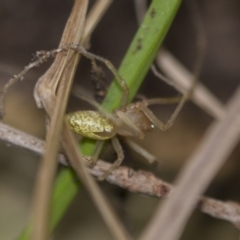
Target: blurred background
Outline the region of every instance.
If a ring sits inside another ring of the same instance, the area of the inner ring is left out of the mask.
[[[19,72],[30,62],[33,53],[41,49],[49,50],[57,47],[64,27],[71,10],[73,1],[62,0],[60,5],[56,0],[43,1],[37,0],[33,1],[1,0],[0,5],[0,84],[1,88],[14,74]],[[205,59],[200,79],[203,84],[224,104],[229,100],[239,83],[240,75],[240,0],[197,0],[198,6],[204,22],[207,39],[207,47]],[[166,132],[155,131],[147,136],[146,140],[138,142],[159,159],[158,167],[150,166],[123,143],[125,154],[124,165],[128,165],[136,169],[145,169],[151,171],[164,180],[172,182],[183,164],[198,146],[205,131],[214,119],[198,107],[190,102],[184,106],[173,127]],[[36,170],[38,165],[39,157],[34,154],[0,141],[0,227],[1,239],[15,239],[27,223]],[[115,0],[94,32],[91,41],[91,51],[112,61],[114,65],[118,67],[138,27],[133,0]],[[45,138],[45,115],[43,110],[37,108],[33,96],[33,89],[37,80],[44,72],[51,62],[34,69],[26,76],[24,81],[18,83],[9,90],[6,101],[6,115],[3,121],[11,126],[41,138]],[[55,233],[55,238],[60,240],[69,239],[112,239],[106,227],[84,188],[82,188]],[[122,220],[133,235],[137,237],[154,212],[155,207],[161,200],[137,194],[133,194],[108,183],[104,181],[101,186]],[[193,67],[193,63],[196,56],[195,38],[196,34],[187,6],[184,1],[172,26],[164,44],[190,71]],[[206,239],[238,239],[239,233],[230,223],[212,218],[196,210],[191,219],[181,239]],[[240,202],[239,180],[240,150],[239,145],[232,154],[207,191],[206,195],[222,200],[231,200]],[[155,97],[169,97],[179,95],[176,91],[157,78],[150,71],[139,92],[148,98]],[[93,91],[90,74],[90,63],[82,58],[76,77],[75,84],[84,87],[89,91]],[[155,106],[152,111],[163,121],[167,121],[176,106]],[[86,109],[84,103],[72,96],[69,102],[68,111]],[[114,161],[115,155],[111,149],[102,157]],[[106,69],[106,86],[113,79]]]

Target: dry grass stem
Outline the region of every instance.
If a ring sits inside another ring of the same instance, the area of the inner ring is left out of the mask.
[[[76,52],[67,49],[67,54],[61,56],[55,60],[52,66],[40,80],[36,86],[35,91],[35,98],[39,106],[43,106],[47,112],[51,120],[50,123],[50,128],[47,135],[46,149],[46,153],[43,159],[43,163],[47,163],[47,159],[55,160],[57,153],[57,149],[61,133],[62,124],[68,97],[79,58],[79,54],[73,54]],[[101,193],[101,191],[91,178],[87,171],[84,170],[85,166],[81,168],[82,158],[78,152],[76,145],[69,136],[67,126],[64,126],[65,131],[63,133],[63,146],[73,165],[77,167],[76,169],[79,176],[85,184],[111,232],[116,239],[130,239],[130,238]],[[87,23],[91,25],[87,27],[87,33],[85,32],[84,38],[81,38],[88,1],[76,1],[74,8],[64,32],[60,45],[64,46],[68,43],[73,43],[75,46],[78,42],[84,43],[88,38],[93,29],[96,25],[103,13],[100,11],[105,11],[110,2],[111,1],[98,1],[97,4],[90,13]],[[47,164],[40,169],[42,174],[39,176],[45,176]],[[39,186],[37,190],[37,196],[45,191],[42,184],[42,190]],[[49,176],[48,179],[53,178],[53,172],[48,171]],[[58,61],[60,61],[60,65],[57,65],[57,69],[55,68]],[[37,222],[43,222],[39,217]],[[35,236],[40,233],[35,230]],[[48,202],[49,200],[50,192],[48,192]],[[38,210],[40,213],[40,207],[38,206]],[[47,90],[49,90],[48,94],[46,95]],[[57,90],[57,97],[55,96]],[[42,226],[41,231],[44,230]],[[45,186],[47,184],[45,180]],[[47,193],[45,199],[47,199]]]
[[[68,126],[66,122],[63,130],[65,138],[62,143],[70,162],[76,173],[85,185],[93,201],[98,208],[108,227],[111,232],[114,239],[122,240],[126,240],[131,239],[130,235],[127,232],[123,225],[115,214],[114,210],[112,208],[107,199],[102,192],[95,181],[87,170],[86,166],[84,165],[83,156],[79,153],[78,146],[75,139]]]
[[[96,2],[89,13],[87,17],[83,35],[81,41],[81,42],[85,47],[89,44],[89,40],[91,37],[91,35],[96,26],[99,22],[112,2],[112,0],[97,0]],[[70,41],[69,43],[71,43]]]
[[[62,123],[68,97],[77,64],[79,58],[78,54],[72,55],[76,52],[69,49],[71,48],[60,48],[49,52],[41,51],[37,53],[38,60],[27,67],[27,70],[47,60],[50,56],[55,57],[57,53],[64,51],[64,54],[58,54],[52,66],[39,80],[36,85],[34,94],[38,107],[44,107],[51,120],[49,130],[47,136],[46,148],[42,163],[39,169],[39,176],[37,179],[37,183],[34,206],[33,216],[35,220],[32,237],[34,239],[44,239],[47,237],[48,211],[51,188],[51,184],[54,178],[54,173],[56,166],[54,162],[47,159],[55,159],[59,145]],[[87,171],[76,168],[76,172],[86,185],[93,199],[115,238],[120,239],[130,239],[130,238],[101,193],[100,189],[93,181]],[[68,43],[76,43],[80,42],[87,5],[87,1],[76,1],[71,15],[69,19],[63,35],[62,40],[60,45],[64,46]],[[112,1],[100,0],[92,8],[87,19],[87,25],[81,40],[83,44],[89,39],[90,35],[111,2]],[[77,148],[72,142],[66,129],[63,134],[66,141],[63,141],[63,146],[66,152],[71,155],[69,157],[73,162],[73,166],[79,165],[79,160],[81,165],[81,158]],[[29,142],[28,136],[18,132],[22,136],[19,142],[16,138],[15,144],[20,144],[22,147],[31,148],[38,151],[44,151],[44,145],[42,141],[37,141],[33,139]],[[65,164],[67,163],[64,155],[59,153],[58,160]],[[8,137],[12,137],[12,130],[4,126],[3,129],[8,133]],[[14,76],[14,83],[27,72],[23,71],[18,76]],[[7,138],[4,132],[2,134],[3,138]],[[6,89],[10,86],[8,82]]]
[[[167,77],[172,80],[175,87],[176,87],[179,92],[185,93],[191,87],[194,76],[168,51],[162,48],[158,55],[156,60],[158,65]],[[223,117],[225,113],[225,110],[223,105],[204,85],[199,82],[195,86],[193,91],[192,100],[200,107],[214,118],[219,119]]]
[[[81,180],[85,185],[91,196],[93,201],[101,214],[105,222],[115,239],[131,239],[130,235],[127,232],[122,224],[118,219],[110,205],[102,193],[99,187],[94,181],[88,172],[85,168],[83,161],[84,157],[80,155],[77,145],[72,137],[71,133],[66,124],[64,124],[63,139],[62,143],[63,147],[69,158],[77,174]],[[97,22],[99,21],[106,9],[110,5],[111,1],[102,0],[97,2],[90,12],[86,21],[86,27],[84,30],[83,36],[80,42],[84,45],[89,39],[90,35],[95,27]]]
[[[37,104],[39,108],[44,108],[50,117],[51,117],[56,101],[57,90],[59,86],[61,77],[62,79],[63,71],[67,71],[65,70],[66,64],[72,66],[70,65],[74,62],[74,58],[79,58],[74,51],[69,51],[67,54],[64,52],[57,55],[53,63],[46,73],[39,79],[35,87],[34,94],[35,99]],[[88,1],[83,1],[80,0],[76,1],[71,14],[65,27],[59,46],[63,46],[69,43],[73,43],[78,44],[80,41],[83,34],[85,21],[85,14],[84,9],[86,12],[84,5],[88,5]],[[72,67],[72,69],[76,68],[76,62]],[[82,8],[79,6],[83,4]]]
[[[169,240],[173,240],[178,239],[182,232],[184,227],[200,196],[210,183],[238,142],[240,137],[240,86],[226,107],[226,115],[221,119],[213,124],[209,129],[202,140],[202,144],[198,148],[193,157],[189,159],[188,163],[180,173],[176,183],[176,189],[172,197],[163,206],[159,206],[155,215],[142,235],[141,239],[147,239],[152,240],[156,239]],[[161,236],[159,239],[159,232],[161,232]]]
[[[147,1],[145,0],[134,0],[135,9],[137,21],[139,25],[140,25],[147,10]]]
[[[47,132],[45,153],[40,163],[37,177],[35,190],[32,220],[33,220],[33,229],[31,237],[35,240],[43,240],[48,239],[49,231],[49,215],[50,199],[57,166],[56,158],[58,153],[59,143],[67,101],[76,67],[80,57],[72,52],[68,52],[67,54],[59,54],[56,58],[53,64],[43,77],[39,79],[35,89],[35,98],[39,106],[44,107],[51,120],[48,133]],[[62,39],[60,44],[65,44],[69,42],[79,43],[83,32],[86,12],[88,5],[88,0],[77,0],[74,5],[63,34]],[[55,100],[55,95],[58,88],[58,93]]]

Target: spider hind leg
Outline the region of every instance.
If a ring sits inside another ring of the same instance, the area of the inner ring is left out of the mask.
[[[109,176],[112,172],[113,171],[120,166],[124,158],[124,155],[122,147],[117,137],[113,137],[111,140],[114,148],[117,154],[117,160],[115,160],[115,161],[112,165],[104,174],[99,177],[98,178],[99,181],[102,181]]]

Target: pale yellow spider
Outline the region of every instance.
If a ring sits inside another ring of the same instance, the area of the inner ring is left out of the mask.
[[[118,157],[117,159],[106,173],[99,177],[99,180],[103,180],[116,168],[120,165],[124,157],[123,151],[116,135],[118,134],[125,137],[132,137],[142,139],[145,137],[146,132],[150,131],[155,127],[163,131],[167,130],[173,123],[185,102],[191,94],[193,86],[188,93],[184,94],[181,98],[177,97],[168,99],[164,99],[158,98],[141,101],[127,105],[129,92],[126,82],[121,77],[111,62],[101,57],[86,51],[80,44],[68,44],[60,48],[50,51],[41,51],[36,54],[37,60],[31,63],[22,71],[7,82],[0,94],[0,115],[4,115],[4,98],[7,91],[10,86],[23,77],[26,72],[51,58],[56,56],[60,52],[72,49],[80,53],[91,60],[94,72],[95,71],[98,75],[101,71],[97,65],[96,60],[104,63],[115,76],[123,91],[121,103],[121,107],[117,109],[112,113],[107,112],[94,100],[85,96],[79,96],[84,100],[94,106],[99,111],[80,111],[67,114],[66,119],[71,129],[75,132],[85,137],[97,140],[95,151],[88,162],[93,166],[96,162],[101,152],[105,140],[111,139],[114,148]],[[148,107],[149,105],[158,104],[163,104],[176,103],[179,102],[179,104],[166,124],[165,124],[156,117]],[[127,138],[127,143],[136,151],[147,159],[151,163],[156,160],[156,158],[134,142],[128,139]]]
[[[103,180],[115,169],[120,165],[124,157],[124,154],[120,143],[116,135],[118,134],[125,137],[132,137],[142,139],[145,137],[146,132],[150,131],[155,127],[163,131],[164,131],[171,127],[174,121],[188,97],[188,94],[184,94],[180,101],[179,97],[168,99],[162,99],[160,98],[141,101],[127,105],[128,95],[128,88],[126,83],[119,75],[117,71],[109,61],[103,58],[86,51],[81,45],[70,47],[82,53],[86,57],[90,59],[93,63],[93,67],[97,69],[95,59],[101,61],[112,71],[123,90],[121,106],[119,109],[115,109],[113,113],[108,113],[94,100],[85,96],[79,96],[84,100],[96,107],[98,111],[79,111],[67,114],[66,119],[71,129],[78,134],[85,137],[97,140],[96,146],[90,162],[94,165],[98,159],[102,149],[105,140],[111,139],[114,148],[117,154],[117,159],[106,173],[100,176],[99,180]],[[175,103],[179,101],[179,104],[166,124],[165,124],[156,117],[148,107],[148,106],[154,104]],[[140,146],[132,144],[139,153],[146,156]]]

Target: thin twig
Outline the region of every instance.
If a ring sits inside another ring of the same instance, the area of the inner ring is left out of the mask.
[[[172,185],[158,178],[150,172],[140,170],[136,171],[130,168],[122,166],[113,171],[107,178],[106,180],[110,183],[126,189],[131,192],[142,194],[154,197],[169,197],[174,189]],[[202,212],[212,216],[216,218],[228,221],[232,223],[240,230],[240,204],[231,201],[225,202],[206,197],[202,197],[199,202],[197,206]],[[44,146],[45,142],[29,134],[27,134],[14,128],[0,122],[0,139],[3,141],[21,148],[29,150],[39,155],[42,155],[44,151]],[[111,164],[108,163],[101,160],[98,160],[96,164],[93,168],[88,169],[91,174],[95,177],[99,177],[110,168]],[[65,155],[59,153],[58,158],[58,162],[65,165],[69,165]]]
[[[39,155],[43,155],[45,146],[45,142],[36,137],[33,136],[24,132],[9,126],[9,125],[0,122],[0,139],[6,142],[11,145],[15,145],[21,148],[29,150]],[[61,153],[58,158],[58,162],[64,165],[68,165],[66,158]]]
[[[228,221],[232,223],[239,229],[240,229],[240,207],[239,203],[231,201],[224,202],[210,198],[202,197],[200,201],[199,200],[198,208],[204,213],[211,215],[212,217],[222,219]]]

